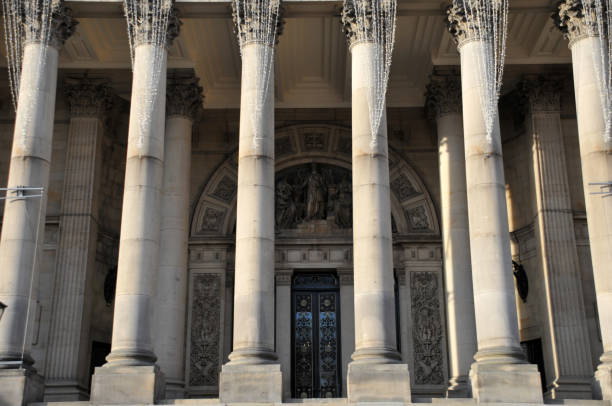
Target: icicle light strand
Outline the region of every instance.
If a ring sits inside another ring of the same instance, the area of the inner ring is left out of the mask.
[[[16,111],[19,96],[21,71],[24,48],[27,42],[40,44],[39,51],[39,58],[40,62],[37,67],[35,81],[33,89],[40,89],[43,80],[42,75],[45,69],[45,57],[50,38],[53,11],[61,5],[58,0],[2,0],[3,19],[6,53],[8,61],[8,70],[10,87],[13,105]],[[26,143],[24,138],[21,143]]]
[[[375,46],[375,56],[373,60],[369,60],[367,67],[370,77],[374,78],[374,84],[370,87],[368,97],[368,109],[370,122],[371,142],[370,149],[375,150],[378,145],[378,135],[386,106],[386,96],[395,39],[396,20],[397,0],[350,0],[353,4],[356,18],[361,21],[357,25],[356,42],[373,42]]]
[[[476,52],[476,64],[479,76],[483,80],[483,85],[480,90],[480,97],[482,113],[485,121],[487,144],[492,145],[492,136],[498,117],[498,104],[502,83],[505,59],[508,19],[508,0],[460,0],[465,11],[467,36],[485,44],[482,52]]]
[[[612,150],[612,70],[610,64],[612,57],[612,39],[610,35],[610,29],[612,18],[612,0],[581,0],[584,15],[587,28],[587,34],[598,38],[598,47],[593,49],[592,55],[599,86],[601,103],[603,112],[605,126],[603,136],[607,151]]]
[[[250,119],[253,131],[253,149],[261,148],[263,138],[262,129],[263,111],[268,93],[273,65],[278,32],[277,27],[279,22],[280,0],[234,0],[235,15],[241,54],[243,58],[245,46],[252,43],[257,43],[265,46],[256,47],[256,61],[258,68],[256,75],[247,75],[242,78],[246,81],[245,87],[249,89],[255,89],[255,96],[249,99],[251,115]]]
[[[152,46],[153,52],[153,60],[152,69],[146,69],[144,76],[144,91],[142,102],[144,107],[139,118],[139,132],[137,146],[139,150],[143,150],[146,134],[150,133],[155,107],[159,101],[159,90],[162,67],[165,61],[166,43],[169,19],[173,6],[173,0],[124,0],[125,15],[127,22],[131,61],[134,68],[135,50],[136,46],[144,44]]]

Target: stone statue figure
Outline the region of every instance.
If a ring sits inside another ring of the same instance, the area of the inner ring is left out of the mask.
[[[308,176],[305,183],[306,191],[305,219],[306,221],[324,219],[325,217],[325,204],[326,204],[324,179],[318,171],[316,164],[312,163],[312,171]]]
[[[276,190],[276,226],[281,229],[285,229],[292,228],[295,224],[298,210],[293,196],[294,188],[285,179],[281,179],[277,185]]]
[[[345,176],[338,185],[337,198],[335,202],[336,225],[342,228],[352,228],[352,187],[350,182]]]

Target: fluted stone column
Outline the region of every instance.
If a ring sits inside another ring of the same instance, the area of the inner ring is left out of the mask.
[[[568,39],[572,57],[582,174],[591,254],[598,309],[603,352],[600,364],[595,374],[595,396],[612,401],[612,280],[610,276],[612,272],[612,198],[590,193],[600,191],[600,187],[589,185],[593,183],[612,182],[612,152],[609,145],[605,145],[604,136],[605,121],[601,104],[599,80],[597,72],[601,70],[601,59],[597,56],[593,57],[593,52],[599,52],[599,37],[591,36],[582,12],[582,3],[578,0],[566,0],[559,4],[557,23]],[[611,187],[603,190],[611,191]]]
[[[465,12],[462,0],[454,0],[453,5],[448,11],[448,27],[458,44],[461,60],[464,137],[472,271],[478,350],[470,374],[473,396],[478,402],[542,403],[542,395],[539,372],[536,365],[527,364],[520,347],[514,283],[512,272],[508,219],[499,120],[495,123],[490,144],[487,137],[481,105],[482,78],[479,74],[478,60],[484,57],[484,48],[489,44],[470,36],[466,28]]]
[[[66,95],[71,115],[66,150],[66,164],[60,216],[60,234],[57,254],[48,349],[44,375],[46,379],[45,400],[84,400],[88,398],[90,349],[89,333],[90,329],[91,296],[90,287],[95,264],[98,216],[97,196],[101,161],[101,142],[104,129],[104,116],[112,101],[111,90],[107,85],[84,79],[78,82],[66,84]]]
[[[571,398],[591,399],[592,364],[582,287],[566,164],[560,113],[560,88],[563,78],[541,78],[527,78],[520,86],[528,111],[526,123],[531,141],[532,187],[535,198],[534,213],[539,265],[544,275],[547,310],[545,319],[548,323],[546,337],[552,350],[547,376],[550,395],[553,399]]]
[[[435,115],[438,137],[443,247],[444,251],[444,262],[450,370],[450,379],[447,397],[469,397],[471,393],[469,381],[469,370],[477,349],[470,251],[468,208],[466,185],[466,167],[463,134],[463,123],[461,103],[461,86],[460,77],[453,73],[447,75],[434,77],[428,87],[426,105]]]
[[[153,311],[160,252],[161,191],[164,160],[164,140],[167,45],[178,35],[179,21],[171,12],[166,44],[158,45],[142,40],[148,37],[137,31],[151,29],[150,21],[144,17],[135,28],[135,35],[132,90],[120,242],[111,352],[105,365],[96,369],[92,386],[92,401],[99,404],[154,403],[156,399],[163,397],[164,389],[163,375],[155,363],[156,359],[153,349]],[[155,63],[155,54],[163,56],[158,67]],[[159,83],[150,83],[149,78],[156,78]]]
[[[345,2],[342,14],[342,20],[349,43],[352,61],[352,140],[353,218],[354,284],[355,320],[355,350],[348,368],[347,387],[349,402],[372,401],[411,401],[408,365],[401,363],[401,355],[397,352],[390,198],[388,147],[386,115],[384,115],[377,135],[379,144],[371,146],[370,116],[368,110],[368,95],[375,82],[374,70],[366,68],[373,65],[379,46],[373,41],[356,41],[359,24],[369,23],[358,18],[350,2]]]
[[[264,68],[258,55],[265,52],[262,48],[270,45],[255,41],[243,41],[238,169],[236,239],[233,338],[233,350],[229,357],[230,361],[222,367],[220,378],[220,402],[282,402],[282,377],[280,365],[275,350],[275,289],[274,260],[275,228],[274,215],[274,61],[271,61],[269,83],[261,110],[255,114],[257,92]],[[240,23],[246,25],[240,32],[258,31],[257,21],[241,19]],[[256,133],[259,139],[254,143]]]
[[[189,201],[191,158],[191,139],[193,122],[202,107],[202,89],[198,84],[199,79],[191,75],[187,77],[169,76],[166,94],[166,124],[161,214],[160,259],[157,287],[154,325],[153,330],[154,348],[158,358],[157,362],[165,376],[166,386],[166,398],[184,398],[185,350],[185,324],[187,300],[187,274],[189,219]]]
[[[53,12],[49,44],[45,45],[28,30],[23,51],[22,68],[7,188],[30,187],[43,187],[44,198],[6,199],[0,243],[0,299],[7,307],[0,322],[0,405],[19,405],[42,398],[43,382],[32,367],[33,361],[30,355],[33,315],[32,281],[36,280],[44,231],[46,207],[46,196],[49,179],[55,106],[58,59],[59,49],[74,30],[76,23],[71,17],[71,10],[59,3]],[[39,191],[24,191],[24,195],[37,195]],[[25,20],[25,24],[40,24],[40,21]],[[8,191],[7,196],[16,196],[18,192]]]

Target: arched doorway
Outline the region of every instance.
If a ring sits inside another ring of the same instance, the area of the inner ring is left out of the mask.
[[[275,154],[276,158],[276,238],[275,261],[276,283],[276,348],[283,370],[283,389],[286,398],[302,395],[295,393],[295,315],[292,311],[293,282],[296,275],[316,275],[325,272],[336,276],[338,284],[338,352],[341,383],[337,393],[346,394],[346,368],[354,347],[352,268],[352,239],[351,138],[350,129],[331,125],[297,125],[276,130]],[[390,177],[395,265],[398,284],[398,327],[403,355],[423,377],[415,376],[414,389],[422,385],[423,393],[443,391],[446,383],[441,260],[441,249],[438,219],[432,199],[418,175],[401,155],[390,149]],[[205,184],[193,212],[190,239],[190,272],[187,380],[191,394],[216,394],[219,368],[231,350],[233,267],[233,258],[236,211],[237,159],[235,154],[222,163]],[[419,319],[419,313],[427,312],[439,315],[419,333],[409,327],[412,319]],[[429,299],[410,291],[413,278],[416,286],[424,280],[434,288],[428,290]],[[436,342],[430,342],[429,331],[437,332]],[[326,397],[325,393],[315,392],[311,395]]]

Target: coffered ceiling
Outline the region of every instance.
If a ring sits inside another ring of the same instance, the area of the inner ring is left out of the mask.
[[[341,1],[285,0],[285,27],[279,43],[275,69],[277,107],[348,107],[350,103],[351,60],[339,19]],[[169,50],[169,68],[193,68],[199,77],[204,88],[206,108],[237,108],[240,100],[240,55],[233,31],[230,2],[225,0],[196,1],[190,0],[176,0],[183,22],[180,35]],[[459,60],[455,45],[446,31],[444,20],[444,0],[399,0],[396,39],[387,104],[392,107],[421,106],[429,74],[435,65],[457,65]],[[67,1],[79,23],[76,32],[68,41],[61,54],[59,69],[107,71],[112,78],[126,76],[117,85],[124,96],[129,97],[130,66],[129,49],[121,1],[78,0]],[[507,60],[508,65],[566,64],[571,61],[567,43],[553,25],[550,17],[555,0],[510,0],[511,8]]]

